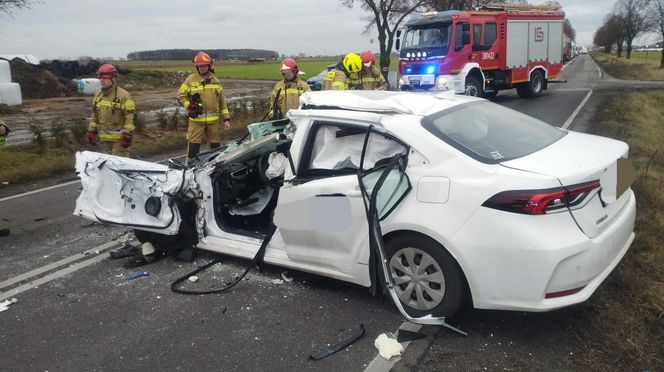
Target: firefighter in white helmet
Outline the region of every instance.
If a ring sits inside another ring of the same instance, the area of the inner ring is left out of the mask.
[[[275,84],[270,97],[270,110],[268,115],[271,120],[277,120],[283,118],[290,109],[297,109],[299,106],[299,98],[304,93],[311,90],[307,83],[298,77],[299,69],[295,60],[287,58],[282,61],[280,69],[283,79]]]

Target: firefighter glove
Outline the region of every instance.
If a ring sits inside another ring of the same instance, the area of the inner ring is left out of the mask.
[[[90,145],[96,145],[98,139],[97,137],[97,133],[93,131],[88,131],[87,134],[87,138]]]
[[[132,142],[132,134],[130,133],[123,133],[123,134],[119,142],[119,143],[123,148],[127,148],[131,146]]]

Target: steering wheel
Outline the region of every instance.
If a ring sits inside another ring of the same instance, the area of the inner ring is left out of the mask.
[[[269,187],[277,189],[281,187],[280,180],[283,177],[276,177],[270,180],[265,174],[265,173],[269,166],[269,162],[268,162],[271,152],[266,152],[261,154],[257,162],[257,169],[259,177],[263,182],[263,183]]]

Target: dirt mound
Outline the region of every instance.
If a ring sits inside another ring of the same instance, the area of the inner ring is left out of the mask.
[[[55,75],[50,71],[28,63],[20,59],[16,58],[10,61],[12,80],[20,84],[23,99],[61,97],[75,94],[75,87],[71,81]]]

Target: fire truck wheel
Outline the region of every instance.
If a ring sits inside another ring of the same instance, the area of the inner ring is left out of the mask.
[[[516,86],[517,93],[520,98],[527,98],[528,96],[528,85],[526,84],[521,84]]]
[[[476,78],[472,76],[468,76],[466,79],[465,88],[465,95],[476,97],[482,97],[483,93],[482,85],[480,81]]]
[[[483,97],[490,100],[494,100],[497,96],[498,94],[498,90],[493,90],[495,91],[485,92],[484,93]]]
[[[530,80],[528,84],[528,96],[532,98],[533,97],[541,96],[544,84],[544,80],[542,72],[538,70],[536,70],[531,73]]]

